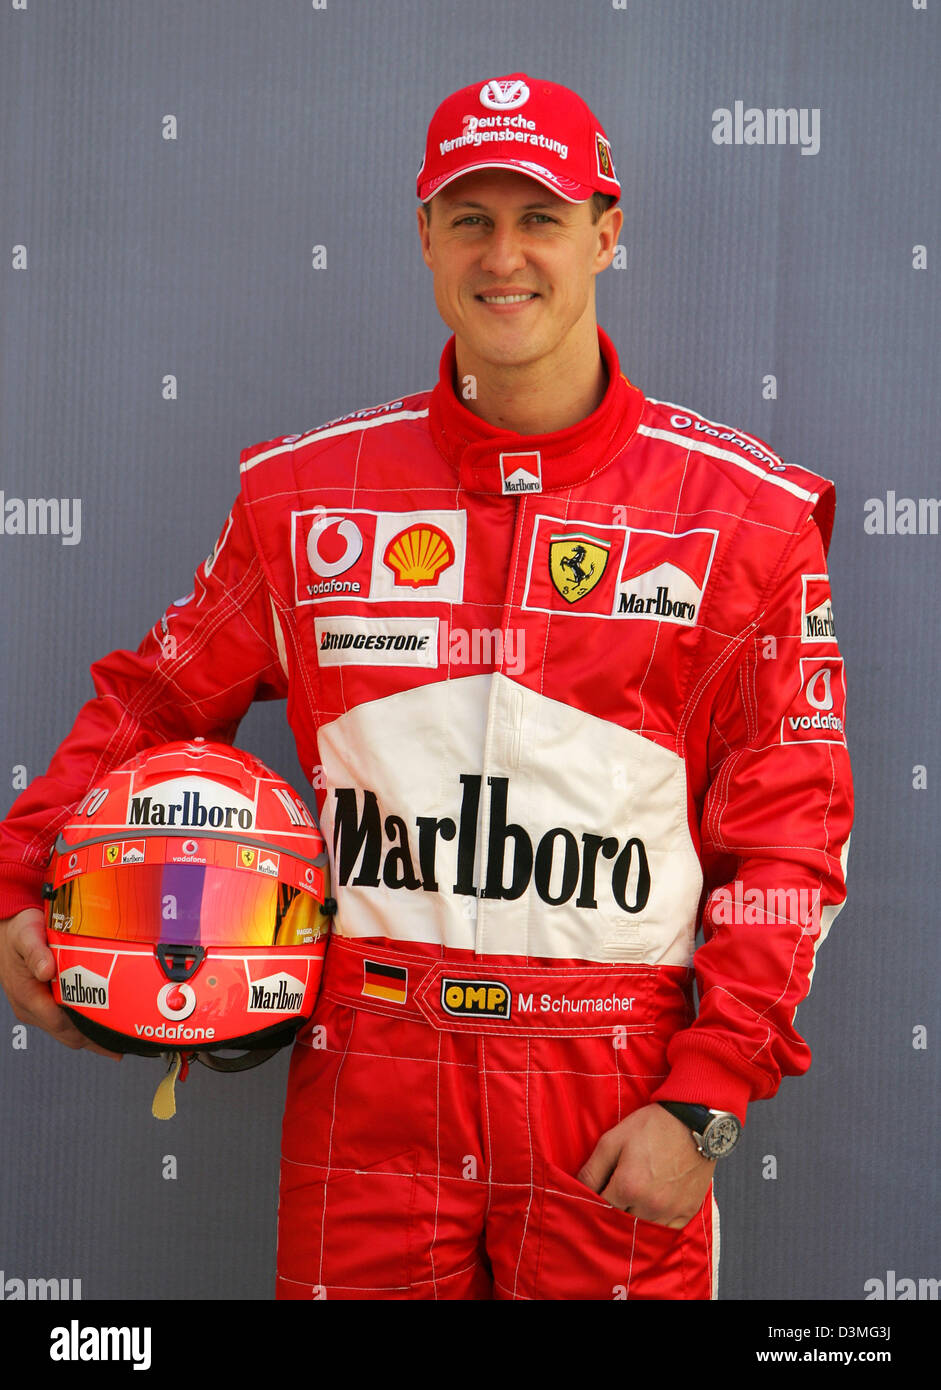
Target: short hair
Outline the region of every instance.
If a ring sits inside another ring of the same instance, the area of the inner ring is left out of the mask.
[[[591,220],[593,224],[597,223],[604,212],[619,200],[616,195],[595,191],[591,198]],[[422,203],[426,218],[430,223],[430,211],[432,199]]]

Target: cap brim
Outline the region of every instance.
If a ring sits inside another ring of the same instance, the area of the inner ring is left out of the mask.
[[[458,179],[470,173],[489,169],[510,170],[521,174],[541,184],[563,200],[574,204],[588,201],[597,190],[570,180],[558,181],[547,171],[543,173],[536,172],[532,166],[522,161],[499,160],[495,161],[483,161],[464,166],[454,172],[421,183],[418,188],[419,201],[425,202]]]

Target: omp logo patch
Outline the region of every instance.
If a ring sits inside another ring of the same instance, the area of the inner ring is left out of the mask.
[[[441,983],[441,1005],[445,1012],[454,1017],[493,1018],[509,1019],[511,1010],[511,995],[507,986],[497,981],[444,979]]]
[[[802,575],[801,643],[832,642],[836,640],[829,579],[828,575]]]

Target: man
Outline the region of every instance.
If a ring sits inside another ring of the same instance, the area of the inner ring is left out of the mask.
[[[150,744],[184,735],[231,738],[251,699],[286,697],[301,764],[315,782],[339,907],[318,1010],[293,1053],[283,1138],[278,1295],[296,1298],[708,1298],[714,1293],[718,1242],[710,1187],[716,1160],[733,1147],[749,1104],[810,1064],[793,1015],[809,986],[815,951],[842,902],[852,796],[843,727],[844,690],[824,558],[833,518],[833,485],[780,459],[755,438],[640,394],[595,320],[595,278],[612,260],[621,227],[620,188],[605,130],[575,93],[517,73],[457,91],[435,112],[418,181],[420,242],[450,339],[435,389],[244,451],[241,493],[187,603],[169,609],[136,654],[118,652],[92,668],[98,692],[49,768],[14,804],[2,841],[5,922],[1,974],[18,1016],[82,1046],[48,997],[52,964],[33,903],[57,827],[100,772]]]

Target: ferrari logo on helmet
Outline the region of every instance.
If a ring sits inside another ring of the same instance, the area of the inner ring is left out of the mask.
[[[109,865],[116,863],[121,851],[121,844],[111,844],[106,847],[105,855],[106,861]]]
[[[601,541],[584,533],[550,537],[549,556],[549,567],[552,583],[561,596],[569,603],[575,603],[589,593],[601,579],[607,564],[611,542]]]
[[[243,866],[247,868],[253,867],[255,859],[255,850],[250,848],[240,847],[240,859]]]

